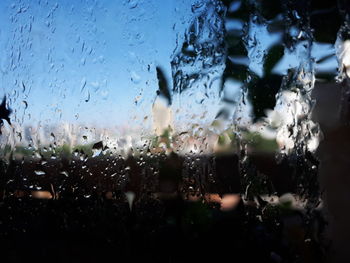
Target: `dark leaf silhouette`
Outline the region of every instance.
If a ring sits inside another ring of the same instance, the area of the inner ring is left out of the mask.
[[[258,79],[256,82],[252,82],[248,88],[248,97],[253,106],[254,120],[255,121],[259,120],[260,118],[265,117],[265,109],[273,109],[276,103],[276,95],[280,88],[282,80],[282,76],[273,74],[263,78]]]
[[[316,81],[321,82],[333,82],[335,78],[336,74],[334,71],[333,75],[331,72],[319,72],[321,73],[316,73],[315,78],[316,76]]]
[[[3,120],[6,120],[11,126],[11,122],[9,116],[10,115],[12,111],[11,109],[6,107],[6,96],[4,96],[3,100],[0,106],[0,134],[2,134],[1,132],[1,128],[3,125]]]
[[[230,114],[229,113],[228,109],[224,108],[221,108],[223,109],[219,109],[221,110],[216,114],[215,119],[219,118],[228,119]]]
[[[98,141],[100,142],[96,142],[93,146],[92,149],[96,150],[103,149],[103,142],[102,141]]]
[[[332,58],[336,55],[333,53],[328,55],[327,55],[323,57],[316,61],[317,64],[323,63],[324,62],[331,58]]]
[[[231,79],[237,80],[243,82],[247,79],[248,73],[248,67],[245,65],[236,64],[234,63],[228,58],[227,60],[226,58],[226,67],[223,73],[222,78],[222,82],[221,91],[223,90],[224,84],[226,80]]]
[[[340,17],[337,5],[337,1],[312,1],[310,21],[311,26],[314,30],[314,39],[319,42],[332,43],[332,45],[335,41],[337,36],[336,32],[339,30],[341,23],[341,15]]]
[[[268,32],[269,31],[271,33],[279,32],[283,32],[283,31],[285,27],[285,21],[282,19],[276,19],[272,21],[267,25]]]
[[[156,68],[157,74],[158,84],[159,88],[157,92],[157,95],[163,96],[167,101],[170,106],[172,102],[171,94],[169,88],[168,82],[161,68],[157,66]]]
[[[235,35],[233,31],[229,31],[226,36],[226,40],[228,47],[228,55],[233,56],[247,56],[248,54],[248,52],[242,40],[242,37],[240,36]]]
[[[270,20],[274,18],[279,14],[282,13],[282,8],[280,0],[264,0],[262,1],[261,2],[261,11],[262,15],[265,19]]]
[[[232,3],[237,3],[239,7],[237,10],[232,11],[229,9],[228,8],[227,17],[229,18],[240,19],[244,21],[248,21],[249,20],[249,16],[252,12],[252,6],[247,3],[249,1],[236,1],[224,0],[223,3],[229,8]]]
[[[264,71],[265,75],[267,75],[271,74],[273,69],[283,56],[284,54],[284,46],[280,44],[279,44],[270,48],[267,55],[265,56],[264,67]]]
[[[227,103],[230,104],[235,105],[237,102],[234,100],[230,98],[226,97],[225,96],[222,100],[222,101]]]

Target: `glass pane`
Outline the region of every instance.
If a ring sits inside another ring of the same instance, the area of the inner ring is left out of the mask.
[[[326,259],[344,261],[348,255],[342,226],[345,201],[349,151],[349,31],[349,10],[346,1],[322,2],[307,0],[290,1],[268,0],[256,1],[216,0],[162,1],[128,0],[116,1],[98,0],[57,1],[1,0],[0,7],[0,94],[3,99],[0,108],[0,241],[6,252],[5,261],[16,262],[27,258],[48,259],[56,258],[60,261],[99,261],[113,256],[160,261],[166,260],[179,262],[210,258],[214,260],[243,257],[248,262],[322,262]]]

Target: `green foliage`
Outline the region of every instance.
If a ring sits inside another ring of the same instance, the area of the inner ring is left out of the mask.
[[[62,156],[67,157],[69,157],[71,154],[72,153],[70,145],[66,144],[62,145],[62,146],[57,148],[56,151],[56,152]]]
[[[33,154],[34,150],[30,148],[22,146],[16,146],[14,152],[15,153],[16,153],[20,154],[24,156],[28,156]],[[5,148],[6,150],[3,152],[7,152],[11,151],[11,147],[8,145],[6,145]]]
[[[218,144],[222,146],[226,144],[226,139],[224,135],[219,135],[218,140]]]
[[[163,142],[165,142],[167,147],[170,148],[171,141],[172,137],[171,139],[172,136],[171,135],[173,131],[171,128],[172,127],[168,127],[166,130],[165,128],[161,136],[160,137]]]
[[[78,151],[78,152],[86,154],[88,156],[92,156],[93,154],[92,147],[93,149],[93,144],[87,144],[83,145],[77,145],[72,148],[72,150],[73,152]]]
[[[274,152],[279,148],[275,139],[269,139],[262,137],[259,133],[253,132],[244,132],[243,135],[244,140],[248,142],[249,145],[257,151],[270,152]]]

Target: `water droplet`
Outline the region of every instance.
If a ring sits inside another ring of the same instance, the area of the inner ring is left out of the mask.
[[[141,81],[141,77],[134,71],[132,71],[131,74],[131,81],[135,84],[139,84]]]
[[[33,172],[37,175],[41,176],[46,174],[44,171],[40,170],[36,170]]]
[[[92,158],[93,157],[99,156],[102,152],[103,148],[103,142],[101,141],[96,143],[95,143],[92,148],[93,154]]]
[[[125,193],[129,206],[129,209],[132,210],[133,202],[135,198],[135,193],[130,191],[129,191]]]
[[[29,108],[28,107],[28,105],[27,101],[26,102],[25,100],[21,102],[24,104],[25,109]]]
[[[87,96],[85,100],[85,102],[89,102],[90,98],[90,93],[91,92],[87,91]]]
[[[85,78],[83,78],[81,82],[81,90],[80,88],[81,92],[85,89],[85,87],[87,82]]]
[[[69,175],[67,171],[61,171],[60,174],[65,175],[63,176],[69,177]]]

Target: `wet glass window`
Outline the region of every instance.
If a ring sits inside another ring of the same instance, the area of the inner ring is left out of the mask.
[[[109,258],[161,262],[183,262],[199,260],[243,259],[247,262],[347,262],[350,258],[346,245],[349,240],[347,201],[349,196],[350,115],[350,7],[346,0],[331,1],[301,0],[168,0],[164,1],[126,0],[117,1],[97,0],[34,0],[1,0],[0,8],[0,244],[4,253],[0,258],[6,262],[19,262],[27,259],[44,260],[98,262]]]

